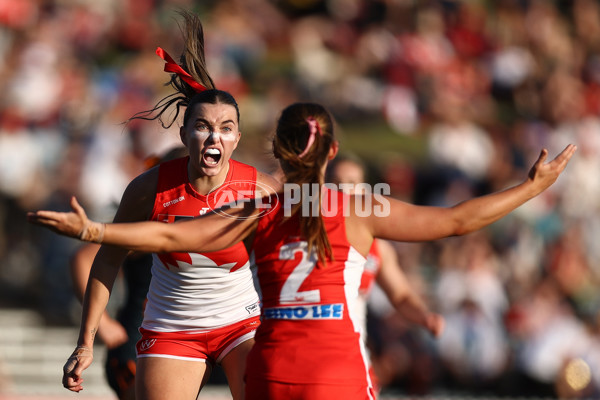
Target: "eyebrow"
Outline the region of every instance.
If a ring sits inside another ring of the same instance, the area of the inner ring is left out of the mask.
[[[212,125],[209,121],[201,117],[197,117],[195,123],[202,122],[208,125]],[[231,120],[226,120],[222,122],[221,121],[221,125],[228,124],[234,124],[235,126],[235,122],[234,121],[230,119]]]

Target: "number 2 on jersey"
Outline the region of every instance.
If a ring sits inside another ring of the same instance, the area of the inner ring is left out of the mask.
[[[314,303],[320,301],[320,293],[318,289],[300,292],[299,289],[302,284],[315,267],[318,258],[314,252],[309,256],[307,250],[307,242],[302,241],[284,244],[280,249],[279,256],[279,260],[294,260],[297,252],[301,253],[302,257],[299,263],[294,269],[282,287],[279,300],[281,304],[292,303]]]

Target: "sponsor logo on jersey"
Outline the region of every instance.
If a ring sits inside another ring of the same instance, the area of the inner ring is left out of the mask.
[[[140,344],[140,351],[145,351],[152,347],[155,344],[156,340],[157,339],[146,339],[148,340],[143,340]]]
[[[245,308],[249,314],[251,314],[259,310],[259,302],[257,302],[253,304],[245,307]]]
[[[176,199],[174,199],[170,201],[163,203],[163,207],[165,207],[165,208],[175,204],[181,201],[185,200],[185,197],[183,196],[181,196]]]
[[[256,320],[245,324],[244,325],[245,328],[254,328],[260,325],[260,320]]]
[[[321,304],[305,306],[276,307],[263,309],[263,318],[268,319],[297,320],[339,320],[343,318],[344,303],[336,303],[334,304]]]

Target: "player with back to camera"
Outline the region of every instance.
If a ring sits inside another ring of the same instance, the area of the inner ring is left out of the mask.
[[[150,222],[107,224],[90,221],[76,199],[72,199],[73,212],[36,211],[28,214],[29,221],[71,237],[119,246],[138,251],[215,251],[241,242],[253,248],[262,298],[262,322],[255,335],[255,344],[248,356],[245,378],[246,399],[371,399],[375,397],[368,373],[368,362],[354,307],[367,254],[374,238],[401,241],[428,241],[455,235],[463,235],[487,226],[545,190],[554,183],[576,150],[575,145],[569,145],[553,160],[546,164],[547,152],[544,148],[523,183],[504,190],[468,200],[451,207],[418,206],[385,196],[365,195],[347,196],[322,186],[328,161],[335,157],[339,147],[333,133],[333,121],[324,107],[311,103],[296,103],[284,109],[279,118],[273,144],[274,155],[278,159],[286,178],[283,192],[255,202],[236,203],[192,220],[174,224]],[[259,206],[267,202],[274,205],[269,213]],[[223,233],[215,238],[214,231]]]
[[[361,327],[364,342],[367,346],[367,303],[373,287],[376,282],[383,291],[393,307],[404,319],[422,327],[434,336],[439,338],[444,328],[444,320],[442,316],[429,310],[426,304],[412,288],[399,263],[396,251],[388,241],[374,238],[368,253],[359,288],[359,295],[355,304],[357,309],[355,314]],[[365,166],[357,157],[350,155],[339,155],[328,163],[326,174],[326,181],[335,185],[346,184],[346,192],[352,194],[360,193],[361,185],[366,185]],[[377,369],[376,360],[370,355],[369,359],[371,363],[370,372],[373,385],[377,393],[381,389],[377,375]]]
[[[234,399],[243,399],[243,375],[246,357],[254,342],[253,338],[260,321],[259,299],[253,283],[247,250],[242,243],[233,244],[214,252],[162,252],[153,255],[152,275],[140,331],[142,336],[137,345],[137,359],[135,390],[137,399],[195,399],[210,375],[213,364],[218,363],[222,366]],[[221,189],[234,197],[263,196],[278,185],[277,181],[248,165],[235,161],[231,157],[240,140],[239,111],[236,101],[229,93],[216,89],[206,70],[202,26],[198,16],[181,11],[184,21],[185,47],[178,66],[164,50],[159,48],[156,53],[166,61],[165,71],[173,73],[171,83],[176,92],[162,100],[152,111],[138,114],[134,118],[161,119],[168,108],[175,104],[177,111],[170,124],[176,120],[181,107],[186,107],[179,135],[190,156],[163,163],[133,179],[125,190],[113,222],[154,221],[169,222],[196,217],[219,204],[217,193]],[[82,319],[77,347],[64,366],[63,385],[69,390],[78,392],[83,389],[83,373],[93,360],[93,342],[114,282],[127,251],[114,246],[101,246],[92,265],[83,303]],[[218,238],[219,232],[213,231],[212,235]]]

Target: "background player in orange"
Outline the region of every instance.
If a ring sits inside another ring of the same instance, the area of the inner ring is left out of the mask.
[[[333,134],[333,122],[328,112],[319,104],[297,103],[286,108],[280,116],[273,142],[274,155],[278,158],[287,181],[279,202],[276,193],[269,197],[274,207],[268,212],[253,202],[236,203],[196,219],[175,224],[144,222],[124,224],[103,224],[89,220],[74,197],[72,201],[73,213],[42,211],[28,214],[29,221],[82,240],[122,246],[139,251],[214,251],[242,242],[254,250],[263,303],[261,324],[257,331],[255,344],[248,356],[246,374],[246,399],[318,399],[327,398],[366,399],[375,397],[367,369],[368,365],[359,327],[353,311],[367,254],[374,238],[403,241],[428,241],[455,235],[464,235],[487,226],[545,190],[555,182],[577,149],[570,144],[553,160],[546,163],[547,151],[543,150],[524,181],[504,190],[462,202],[452,207],[418,206],[376,194],[349,196],[328,188],[321,189],[327,162],[335,157],[339,146]]]

